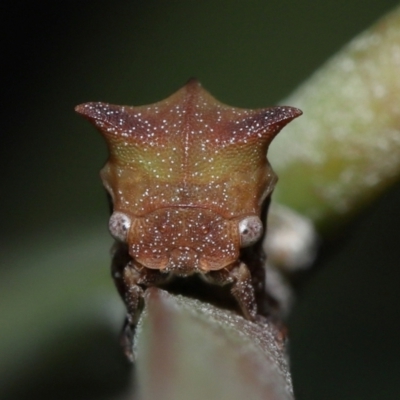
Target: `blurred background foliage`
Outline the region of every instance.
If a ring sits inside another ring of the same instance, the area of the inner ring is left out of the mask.
[[[2,159],[0,306],[0,398],[111,399],[122,395],[129,375],[116,342],[123,310],[108,273],[110,240],[106,231],[107,205],[97,172],[106,158],[105,146],[99,135],[73,112],[73,107],[81,102],[94,101],[139,105],[161,100],[179,88],[191,76],[197,77],[214,96],[228,104],[245,107],[259,107],[276,104],[352,38],[397,4],[394,0],[311,1],[293,2],[207,0],[203,1],[99,1],[93,2],[3,1],[1,6],[2,102]],[[323,251],[314,274],[300,281],[298,302],[289,321],[291,342],[290,348],[294,385],[298,400],[326,399],[399,399],[400,352],[398,315],[400,310],[398,293],[400,248],[398,242],[400,186],[396,186]]]

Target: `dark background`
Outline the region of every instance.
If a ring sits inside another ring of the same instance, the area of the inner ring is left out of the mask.
[[[110,103],[139,105],[161,100],[182,86],[189,77],[196,76],[215,97],[228,104],[245,107],[258,107],[276,104],[349,40],[398,3],[392,0],[312,1],[230,1],[226,0],[184,1],[99,1],[93,2],[3,1],[0,8],[2,74],[1,79],[1,155],[2,165],[0,278],[3,291],[3,325],[11,327],[18,322],[22,341],[31,348],[29,329],[39,321],[28,322],[26,316],[38,309],[40,302],[26,294],[15,274],[30,277],[30,288],[44,284],[41,274],[43,255],[55,251],[65,262],[72,241],[85,241],[85,231],[99,227],[99,241],[108,245],[105,225],[107,216],[106,202],[97,173],[106,158],[105,146],[99,135],[72,111],[75,105],[87,101],[105,101]],[[398,399],[400,369],[398,271],[399,248],[398,239],[400,190],[398,186],[365,213],[325,256],[314,274],[300,287],[299,302],[290,321],[293,380],[298,400],[328,399]],[[112,398],[122,391],[127,377],[123,362],[114,346],[115,330],[99,324],[80,330],[79,326],[63,332],[63,341],[56,346],[57,333],[47,332],[50,350],[21,354],[23,346],[15,342],[0,365],[9,372],[3,391],[7,399],[42,398],[90,399]],[[106,248],[98,285],[117,299],[103,265],[108,263]],[[16,316],[7,290],[28,305]],[[71,288],[70,309],[76,292]],[[57,276],[58,262],[54,262],[53,274]],[[81,273],[88,275],[96,270],[90,268]],[[88,282],[96,281],[96,277],[85,276]],[[8,367],[9,360],[15,360],[13,369]],[[46,298],[43,304],[54,301]]]

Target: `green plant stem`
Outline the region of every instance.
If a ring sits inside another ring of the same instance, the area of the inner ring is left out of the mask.
[[[273,199],[292,208],[313,220],[319,231],[325,234],[330,233],[378,196],[385,189],[400,177],[400,168],[400,7],[355,39],[282,103],[303,109],[304,115],[285,128],[272,144],[269,153],[269,160],[280,177]]]
[[[231,312],[217,308],[199,301],[169,294],[159,289],[149,288],[145,295],[145,308],[138,327],[137,348],[137,363],[140,400],[148,400],[161,399],[165,400],[242,399],[293,400],[291,379],[284,352],[284,342],[279,330],[270,322],[253,323]]]

